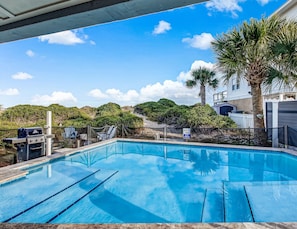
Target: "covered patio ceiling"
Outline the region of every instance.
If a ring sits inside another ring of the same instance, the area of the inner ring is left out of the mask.
[[[162,11],[198,3],[206,1],[207,0],[0,0],[0,43],[38,36],[67,30],[80,28],[103,23],[126,19],[139,16]]]

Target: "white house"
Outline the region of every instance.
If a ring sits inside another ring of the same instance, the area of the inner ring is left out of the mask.
[[[247,114],[253,114],[252,105],[251,92],[250,87],[245,79],[239,78],[235,75],[228,81],[226,92],[224,92],[224,101],[229,103],[237,107],[237,112],[246,113],[242,115],[242,122],[238,116],[240,114],[234,114],[230,113],[229,116],[237,123],[239,127],[247,128],[248,127],[252,127],[252,121],[246,122]],[[263,105],[265,111],[265,107],[264,105],[266,101],[276,101],[297,100],[297,88],[291,87],[292,88],[281,86],[276,83],[275,82],[270,89],[262,88],[263,98]],[[290,19],[297,20],[297,0],[289,0],[272,14],[274,15],[276,14]],[[214,104],[218,103],[223,102],[215,98],[222,98],[219,96],[214,94]],[[245,123],[248,123],[249,126],[246,126]],[[250,119],[252,119],[252,115],[250,115]]]
[[[297,1],[295,0],[289,0],[277,10],[272,14],[274,15],[276,14],[282,16],[280,17],[285,17],[291,19],[297,20]]]

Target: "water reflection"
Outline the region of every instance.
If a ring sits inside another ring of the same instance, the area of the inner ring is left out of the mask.
[[[145,143],[123,142],[118,142],[112,145],[109,145],[98,148],[75,155],[71,156],[68,160],[86,165],[86,167],[96,167],[96,163],[116,155],[138,154],[143,155],[148,155],[163,158],[166,160],[174,159],[191,162],[193,168],[196,172],[197,175],[204,176],[215,174],[218,169],[223,166],[227,166],[229,178],[225,179],[232,181],[249,181],[282,180],[294,179],[297,180],[297,172],[296,168],[297,160],[296,158],[288,155],[276,153],[269,153],[254,151],[227,149],[199,147],[181,145]]]
[[[250,164],[249,169],[250,173],[252,176],[252,180],[255,181],[263,181],[264,179],[264,167],[265,159],[264,154],[252,154],[250,155],[249,166]]]
[[[259,152],[259,153],[255,151],[251,152],[237,151],[229,151],[228,156],[229,176],[231,181],[241,181],[245,180],[254,181],[276,181],[293,180],[297,180],[297,172],[296,168],[297,164],[297,159],[294,157],[286,154],[276,153],[269,153]]]
[[[204,176],[212,174],[214,174],[219,167],[219,165],[220,157],[218,152],[209,152],[205,149],[201,149],[201,150],[200,154],[196,152],[190,153],[190,160],[193,161],[193,169],[197,171],[199,175]]]
[[[51,178],[52,176],[52,166],[53,165],[49,164],[47,166],[47,178]]]

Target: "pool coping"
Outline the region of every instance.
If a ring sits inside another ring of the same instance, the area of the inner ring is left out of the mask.
[[[115,138],[108,140],[99,142],[77,148],[64,148],[55,150],[52,155],[38,158],[20,163],[0,168],[0,185],[22,177],[26,176],[28,168],[48,162],[52,160],[71,155],[76,153],[119,141],[133,142],[156,143],[177,144],[198,146],[202,146],[226,148],[243,149],[254,150],[269,151],[282,152],[296,156],[297,156],[297,151],[290,149],[265,147],[222,144],[203,143],[191,142],[182,142],[158,140],[130,139]],[[25,228],[35,229],[36,228],[70,229],[74,228],[83,229],[98,229],[105,228],[109,229],[120,228],[132,228],[145,229],[149,228],[164,229],[189,228],[191,229],[204,228],[227,228],[225,229],[234,228],[264,228],[262,229],[271,228],[297,228],[297,222],[273,222],[271,223],[199,223],[165,224],[96,224],[40,224],[0,223],[0,228],[6,229]]]
[[[289,228],[287,229],[297,228],[297,223],[208,223],[201,223],[171,224],[111,224],[26,224],[0,223],[1,229],[28,229],[26,228],[35,229],[212,229],[216,228],[223,229],[278,229],[276,228],[284,229]]]

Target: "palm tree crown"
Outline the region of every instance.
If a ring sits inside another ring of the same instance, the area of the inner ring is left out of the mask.
[[[260,118],[259,114],[263,115],[262,85],[271,85],[274,80],[281,80],[285,83],[294,78],[296,83],[296,49],[297,27],[296,22],[283,19],[275,16],[268,18],[263,18],[259,20],[252,19],[248,22],[244,22],[239,28],[235,28],[230,32],[222,34],[211,43],[216,54],[219,68],[225,73],[224,78],[228,81],[232,75],[236,74],[240,77],[244,77],[247,81],[251,88],[252,100],[253,105],[254,125],[255,128],[264,128],[264,120]]]
[[[290,21],[285,23],[282,28],[278,31],[277,35],[273,42],[270,43],[270,47],[274,58],[272,62],[272,67],[270,68],[269,75],[268,79],[264,82],[267,86],[271,85],[273,80],[278,81],[287,85],[295,87],[297,86],[296,80],[297,78],[297,21]]]
[[[213,88],[215,89],[218,85],[218,79],[215,78],[215,72],[209,69],[204,67],[200,67],[199,69],[193,70],[191,74],[192,78],[192,79],[186,81],[186,85],[188,88],[192,88],[198,85],[199,83],[200,87],[200,91],[199,96],[201,96],[201,104],[204,105],[205,105],[206,98],[205,87],[208,85]]]

